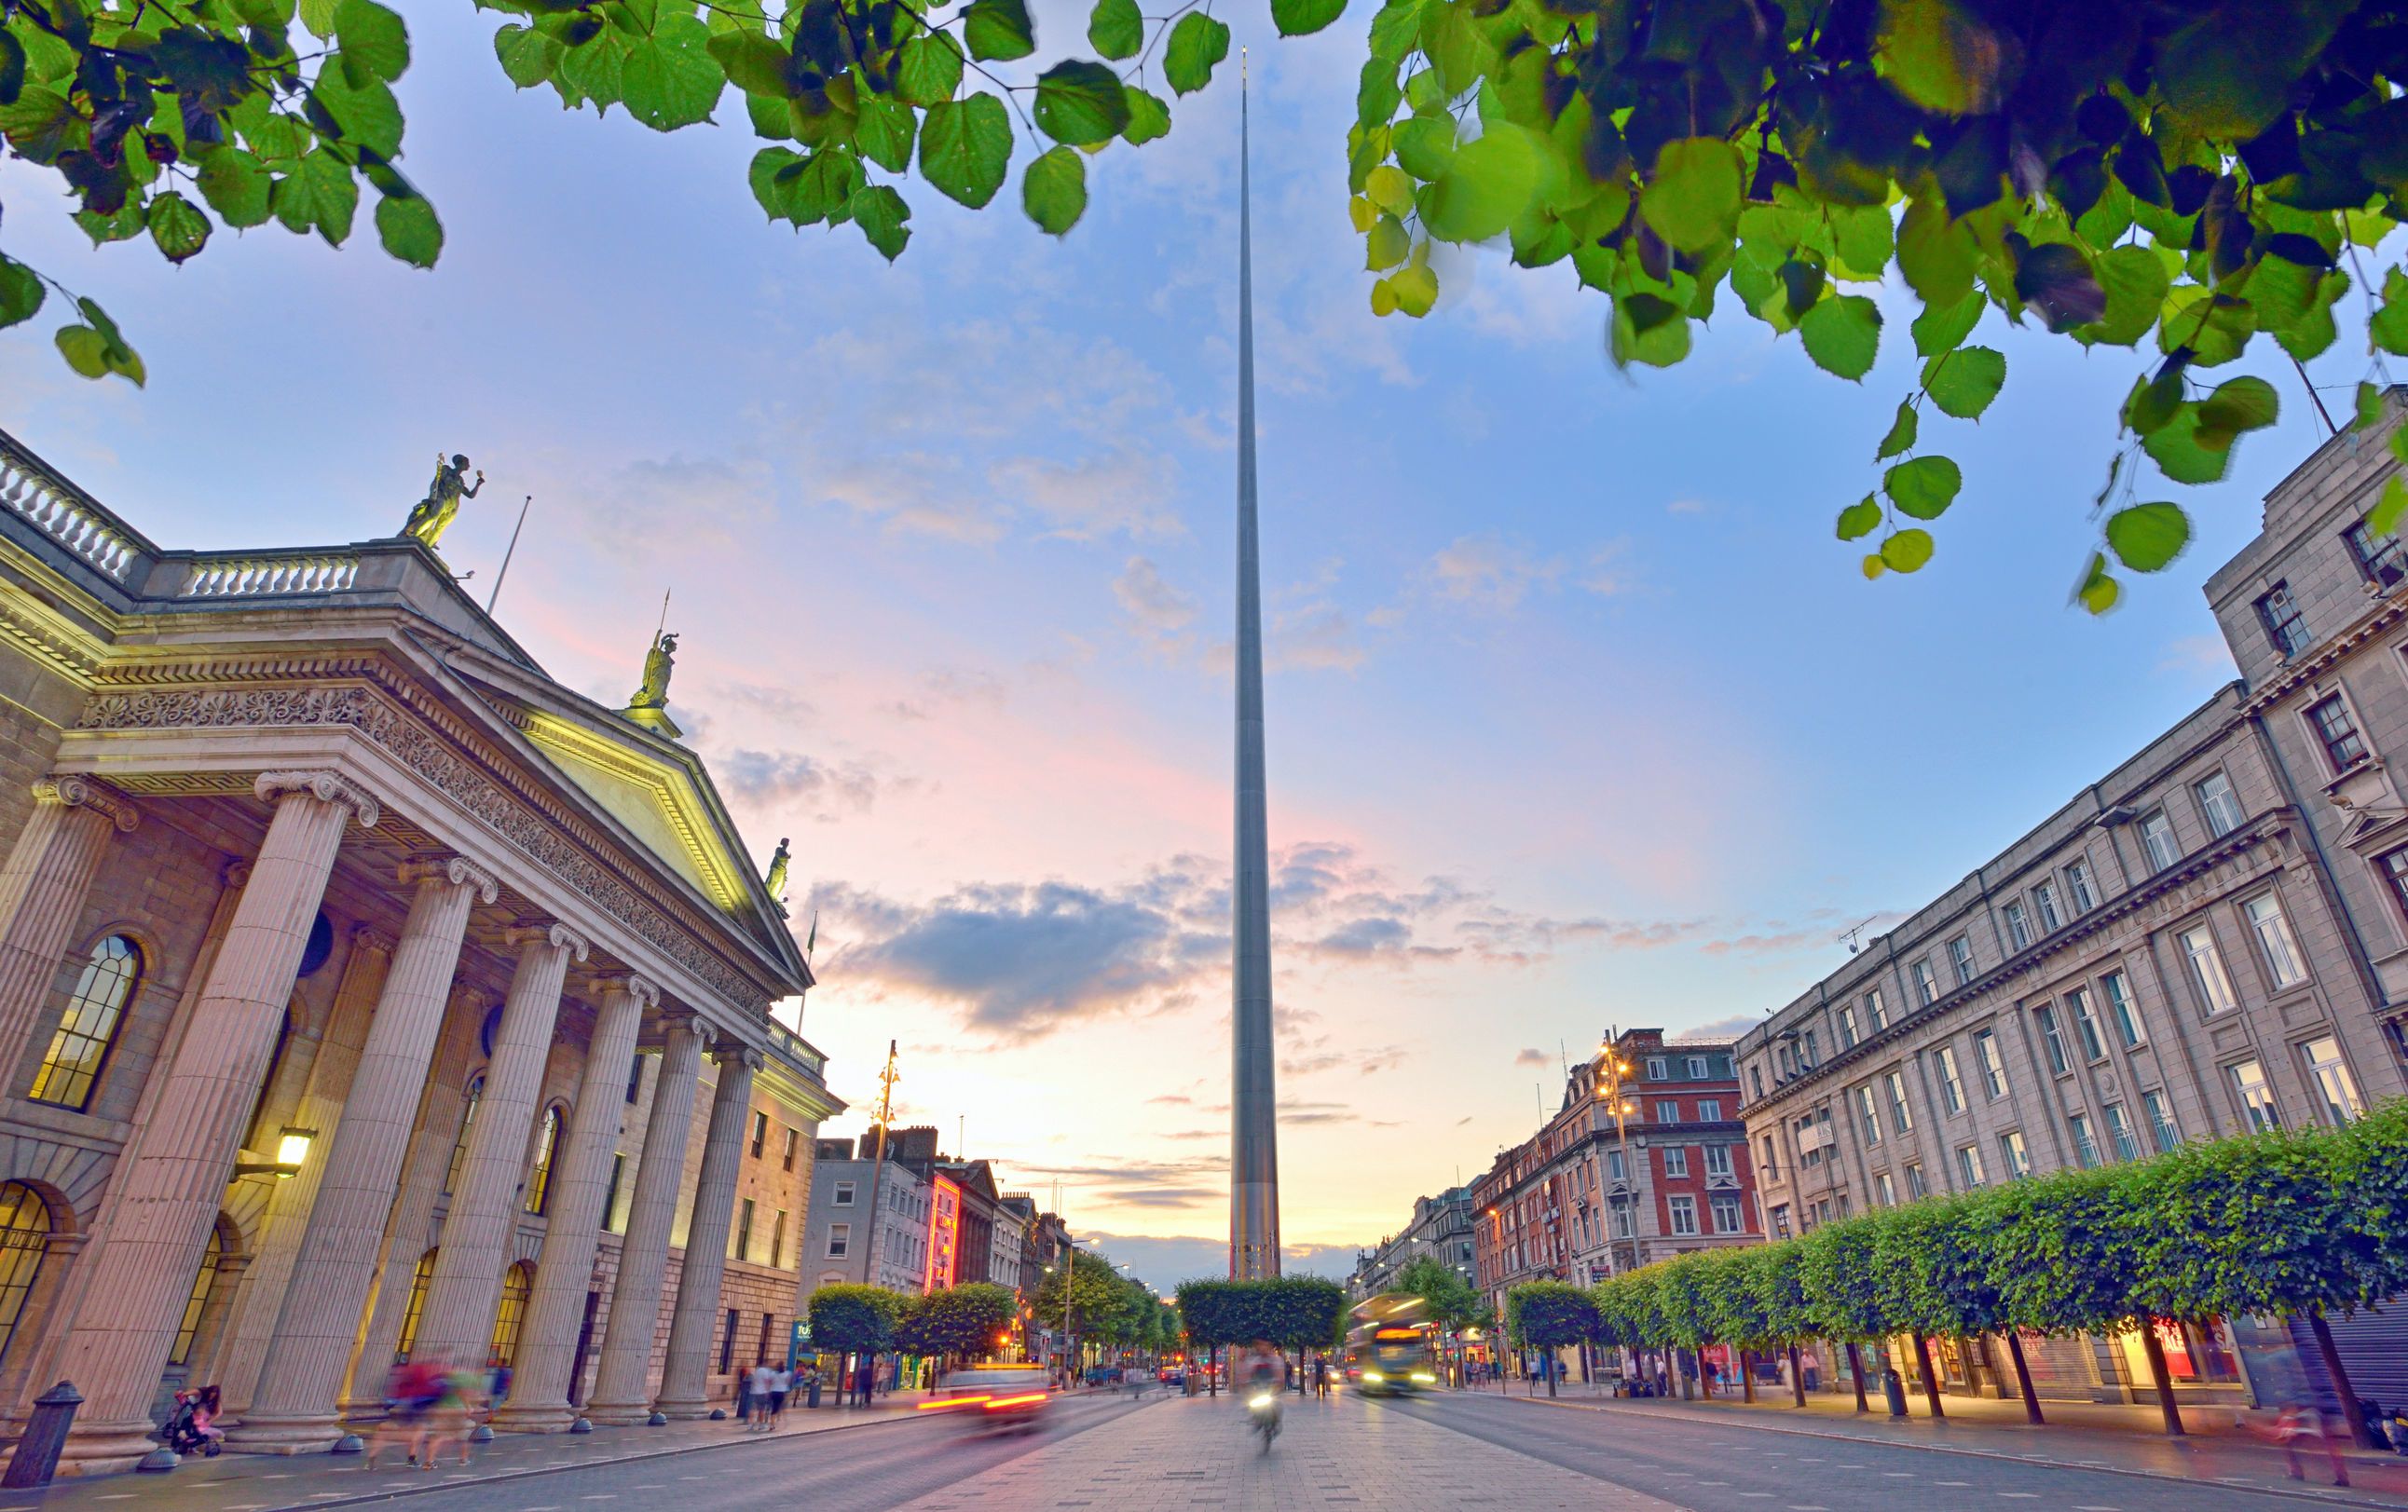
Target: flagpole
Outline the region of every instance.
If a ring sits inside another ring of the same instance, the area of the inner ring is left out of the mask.
[[[521,511],[514,527],[502,564],[497,572],[485,611],[490,619],[510,564],[531,502],[531,493],[524,496]]]

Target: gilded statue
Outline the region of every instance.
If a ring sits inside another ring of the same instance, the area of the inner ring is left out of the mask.
[[[641,685],[630,701],[629,709],[657,709],[666,707],[668,684],[673,671],[678,638],[677,634],[665,632],[659,635],[646,656],[643,667]]]
[[[785,886],[790,865],[789,841],[787,837],[781,837],[769,864],[765,880],[765,888],[771,900],[780,900]]]
[[[432,549],[438,547],[440,538],[457,515],[462,499],[475,498],[485,479],[481,470],[476,472],[473,485],[465,480],[471,463],[465,454],[453,454],[448,461],[438,452],[436,474],[425,497],[413,506],[402,534],[419,540]]]

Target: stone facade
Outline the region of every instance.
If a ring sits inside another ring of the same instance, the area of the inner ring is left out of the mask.
[[[2267,498],[2262,535],[2210,579],[2206,592],[2243,676],[1942,895],[1911,914],[1740,1042],[1748,1128],[1775,1237],[1865,1208],[2065,1168],[2140,1158],[2187,1139],[2340,1120],[2408,1090],[2400,1048],[2408,971],[2408,813],[2386,762],[2408,751],[2408,585],[2396,539],[2350,538],[2396,468],[2380,435],[2333,437]],[[2071,1345],[2054,1375],[2060,1394],[2117,1398],[2136,1390],[2122,1348],[2101,1339]],[[2233,1338],[2217,1329],[2186,1341],[2196,1390],[2240,1389]],[[1940,1367],[1958,1385],[1979,1375],[1971,1362]]]
[[[1435,1195],[1417,1198],[1409,1225],[1369,1250],[1358,1252],[1356,1267],[1348,1279],[1349,1293],[1356,1302],[1390,1289],[1402,1270],[1415,1260],[1427,1255],[1454,1267],[1469,1282],[1474,1273],[1473,1210],[1471,1193],[1460,1185]]]
[[[685,1408],[722,1390],[725,1306],[779,1333],[795,1311],[815,1128],[835,1110],[817,1053],[767,1012],[811,978],[699,762],[682,748],[553,683],[415,541],[390,539],[329,550],[210,554],[161,550],[5,435],[0,441],[0,1042],[9,1057],[0,1105],[0,1418],[18,1422],[32,1393],[67,1377],[86,1395],[64,1471],[121,1469],[144,1452],[158,1397],[181,1382],[220,1384],[241,1447],[278,1452],[326,1448],[378,1400],[394,1357],[508,1358],[516,1376],[502,1427],[566,1428],[615,1353],[622,1405],[644,1413],[675,1384]],[[765,1250],[776,1211],[789,1214],[788,1238]],[[747,1139],[759,1116],[773,1131],[760,1156]]]

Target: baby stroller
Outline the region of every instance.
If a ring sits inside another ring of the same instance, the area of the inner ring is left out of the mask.
[[[194,1418],[202,1404],[202,1392],[198,1390],[186,1390],[176,1392],[170,1415],[160,1433],[160,1441],[169,1449],[180,1455],[198,1453],[206,1457],[216,1457],[221,1451],[222,1444],[219,1438],[204,1432]]]

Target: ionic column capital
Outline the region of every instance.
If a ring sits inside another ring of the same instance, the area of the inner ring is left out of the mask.
[[[139,821],[139,811],[127,796],[97,779],[82,774],[54,774],[38,779],[31,786],[37,802],[89,807],[108,819],[119,833],[131,833]]]
[[[497,898],[500,885],[497,877],[473,862],[456,855],[437,855],[413,858],[399,867],[399,879],[406,886],[423,885],[431,882],[473,888],[486,905],[492,905]]]
[[[600,993],[620,991],[637,1000],[644,1009],[657,1007],[662,996],[659,987],[649,979],[636,973],[620,973],[603,977],[595,984]]]
[[[730,1039],[720,1044],[711,1051],[714,1062],[725,1068],[740,1064],[748,1071],[756,1073],[766,1065],[766,1054],[760,1049]]]
[[[397,948],[397,938],[388,932],[371,924],[355,924],[350,932],[349,937],[355,949],[368,949],[390,956]]]
[[[222,883],[228,890],[238,891],[246,886],[251,874],[252,866],[249,859],[236,858],[226,862],[221,869]]]
[[[375,829],[381,820],[381,808],[377,799],[350,779],[331,771],[283,770],[262,772],[253,783],[254,794],[264,802],[273,803],[282,796],[305,792],[323,802],[351,808],[362,828]]]
[[[698,1042],[698,1048],[708,1048],[712,1038],[708,1021],[700,1015],[689,1009],[679,1008],[665,1012],[661,1017],[665,1043],[673,1036],[687,1037]]]
[[[504,934],[505,941],[513,948],[523,950],[531,946],[541,946],[566,950],[575,963],[583,963],[590,953],[590,946],[582,937],[564,924],[554,920],[529,920],[507,930]]]

